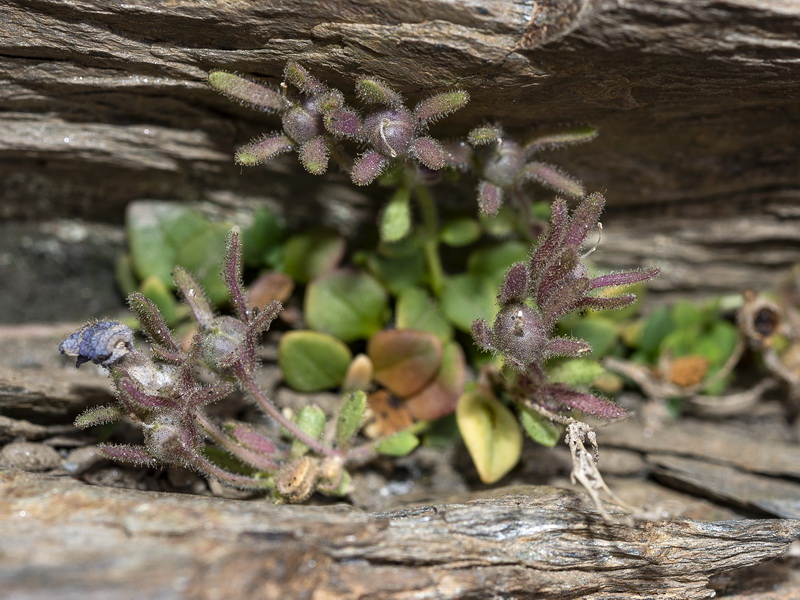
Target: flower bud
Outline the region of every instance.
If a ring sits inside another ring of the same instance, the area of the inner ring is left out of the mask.
[[[516,182],[517,176],[523,167],[525,161],[523,153],[519,145],[512,141],[504,140],[500,145],[487,147],[482,153],[482,177],[491,183],[503,188],[507,188]]]
[[[247,336],[247,325],[240,320],[227,316],[222,316],[214,319],[212,328],[202,333],[200,345],[202,358],[208,367],[216,373],[226,373],[234,363],[245,355]]]
[[[414,135],[414,127],[412,115],[405,108],[394,108],[372,114],[365,120],[364,131],[373,148],[385,156],[394,158],[405,154]]]
[[[520,303],[515,303],[503,308],[498,314],[492,327],[493,341],[493,346],[510,362],[510,366],[523,369],[529,364],[542,359],[547,340],[547,333],[541,317],[537,311],[530,306]]]

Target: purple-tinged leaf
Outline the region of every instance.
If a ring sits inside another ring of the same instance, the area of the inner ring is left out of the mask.
[[[577,357],[591,352],[592,348],[588,343],[581,339],[568,337],[556,337],[550,339],[547,343],[545,351],[548,356],[556,356]]]
[[[174,408],[174,402],[171,398],[152,395],[145,392],[131,379],[126,370],[120,369],[124,376],[117,381],[117,388],[121,393],[123,402],[127,402],[135,407],[147,409],[157,409]]]
[[[327,112],[344,107],[344,96],[341,91],[334,89],[329,89],[315,99],[318,103],[319,110],[324,113]]]
[[[577,279],[569,279],[560,283],[551,290],[539,305],[547,328],[552,328],[559,319],[568,313],[576,309],[588,287],[588,279],[581,278]]]
[[[328,167],[329,155],[327,144],[324,136],[317,136],[306,142],[302,145],[299,151],[299,159],[304,168],[310,173],[316,175],[320,175],[326,172]]]
[[[187,405],[194,408],[199,408],[220,400],[228,396],[236,389],[233,383],[226,382],[210,385],[194,389],[186,401]]]
[[[549,297],[558,292],[560,287],[566,279],[570,279],[575,268],[579,263],[579,257],[576,250],[570,247],[561,248],[560,254],[553,257],[553,261],[545,270],[537,282],[535,282],[536,298],[535,298],[537,305],[541,306],[546,302]]]
[[[278,155],[292,150],[295,146],[291,139],[285,135],[280,134],[267,135],[241,147],[235,152],[235,162],[240,165],[247,166],[252,166],[264,163]]]
[[[578,410],[584,413],[591,414],[609,420],[619,419],[627,416],[627,411],[608,400],[591,394],[579,392],[569,389],[561,385],[548,386],[546,391],[552,399],[565,406],[572,409]]]
[[[534,180],[544,185],[573,197],[581,197],[586,194],[582,183],[550,164],[539,162],[532,162],[525,165],[520,177],[529,180]]]
[[[433,381],[418,393],[407,399],[405,403],[412,416],[417,420],[432,421],[450,414],[455,410],[458,399],[463,392],[466,373],[466,367],[464,353],[460,345],[454,341],[450,341],[445,345],[440,368]]]
[[[373,104],[380,104],[390,106],[402,105],[402,96],[388,86],[386,82],[380,78],[363,76],[358,78],[355,85],[357,95],[363,102]]]
[[[612,286],[623,286],[651,279],[659,275],[661,271],[657,268],[648,268],[646,269],[640,269],[607,274],[593,278],[590,282],[589,289],[595,289]]]
[[[153,342],[160,345],[169,351],[176,352],[179,350],[179,346],[172,337],[170,330],[156,305],[149,299],[139,292],[134,292],[128,296],[128,303],[131,310],[136,317],[142,330],[148,337]]]
[[[577,304],[576,308],[588,308],[599,311],[606,310],[611,310],[624,308],[633,304],[636,300],[636,294],[625,294],[620,296],[608,297],[599,297],[585,296]]]
[[[227,288],[232,305],[237,316],[246,323],[249,319],[249,313],[246,301],[246,296],[241,278],[242,274],[242,249],[241,245],[240,232],[238,227],[233,227],[228,235],[226,247],[226,252],[223,263],[222,276]]]
[[[202,288],[190,273],[180,266],[176,266],[173,271],[173,279],[182,296],[192,311],[195,318],[203,328],[209,328],[213,319],[213,311],[210,303]]]
[[[500,145],[502,143],[503,133],[499,127],[493,126],[483,126],[472,129],[468,135],[468,141],[473,146],[478,146],[494,144]]]
[[[446,166],[446,155],[444,150],[440,143],[431,137],[419,137],[411,141],[409,150],[414,157],[425,166],[432,170],[439,170]]]
[[[220,92],[229,98],[242,104],[263,111],[276,112],[281,110],[284,106],[285,101],[279,92],[267,86],[255,82],[235,74],[217,70],[209,73],[208,80],[211,87]]]
[[[493,351],[494,349],[492,342],[492,332],[489,325],[485,319],[477,319],[472,324],[472,335],[475,342],[478,347],[485,351]]]
[[[356,140],[360,138],[362,125],[358,113],[348,108],[342,107],[327,111],[324,113],[324,125],[327,131],[333,135],[338,137]]]
[[[374,151],[369,151],[357,158],[355,161],[351,171],[351,179],[356,185],[363,186],[372,183],[382,172],[386,168],[388,161],[384,156]]]
[[[533,253],[530,264],[531,280],[536,281],[542,276],[545,270],[555,259],[565,233],[568,220],[568,215],[567,206],[565,200],[559,198],[551,205],[551,218],[549,226],[545,233],[541,236],[540,241]]]
[[[471,166],[472,158],[472,148],[466,142],[460,141],[447,141],[442,144],[445,154],[447,166],[463,171],[466,171]]]
[[[481,180],[478,185],[478,203],[480,211],[487,216],[491,217],[497,214],[503,202],[503,192],[501,188],[491,183]]]
[[[455,90],[434,95],[420,102],[414,110],[414,115],[421,126],[426,126],[435,121],[464,107],[469,102],[469,95],[466,91],[460,90]]]
[[[251,331],[254,336],[258,336],[268,330],[272,322],[278,315],[283,308],[282,304],[278,301],[272,301],[267,305],[252,316],[249,326]]]
[[[245,424],[234,422],[226,424],[225,431],[221,430],[213,421],[201,413],[195,415],[197,424],[201,426],[210,437],[225,450],[235,457],[259,470],[268,471],[275,471],[280,466],[270,458],[276,451],[274,444],[265,436]]]
[[[182,364],[186,359],[186,355],[180,351],[171,351],[155,343],[151,345],[151,349],[156,358],[164,362],[176,365]]]
[[[313,76],[303,67],[295,61],[289,61],[286,66],[284,72],[284,76],[286,80],[307,95],[324,93],[327,89],[326,86],[319,80]]]
[[[587,142],[593,140],[597,135],[597,130],[592,127],[583,127],[570,130],[537,136],[525,144],[524,149],[526,158],[541,150],[559,148],[564,146]]]
[[[587,196],[581,201],[572,214],[568,228],[564,238],[564,243],[570,245],[577,247],[584,241],[590,232],[596,228],[605,203],[605,197],[600,193],[595,192]]]
[[[276,453],[276,448],[273,442],[265,435],[248,426],[237,423],[228,428],[229,435],[240,445],[259,454],[270,455]]]
[[[143,467],[157,467],[157,461],[149,454],[144,446],[121,444],[99,444],[97,447],[100,452],[109,458],[117,461]]]
[[[408,329],[406,330],[386,330],[378,332],[369,339],[367,346],[367,354],[373,363],[375,380],[396,395],[403,398],[417,393],[425,386],[430,383],[439,371],[443,354],[443,344],[435,335],[422,331]]]
[[[501,306],[511,302],[522,303],[528,295],[528,271],[526,265],[522,262],[513,264],[507,271],[498,296],[498,302]]]

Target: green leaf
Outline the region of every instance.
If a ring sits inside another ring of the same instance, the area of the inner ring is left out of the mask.
[[[179,305],[174,295],[168,288],[164,281],[154,275],[145,279],[140,286],[140,292],[146,297],[154,303],[161,313],[165,322],[169,325],[175,325],[179,319]]]
[[[548,367],[547,371],[550,380],[559,383],[564,383],[572,387],[587,388],[593,384],[597,378],[601,376],[605,371],[603,367],[598,361],[585,358],[572,358],[559,361]]]
[[[84,429],[90,427],[113,422],[123,417],[126,413],[120,406],[113,405],[111,406],[102,406],[89,409],[80,414],[74,421],[74,426],[79,429]]]
[[[467,265],[467,272],[487,277],[496,289],[500,286],[506,273],[512,264],[526,261],[529,253],[529,247],[521,242],[512,240],[498,243],[488,247],[477,250],[470,255]]]
[[[134,202],[128,205],[126,213],[126,231],[133,267],[140,280],[153,275],[164,281],[170,281],[171,273],[175,263],[176,250],[166,234],[172,226],[182,220],[196,224],[196,215],[191,215],[189,210],[177,204],[150,202]]]
[[[406,237],[411,228],[410,189],[406,186],[401,186],[397,190],[387,205],[381,217],[380,224],[380,237],[383,242],[393,242],[398,241]]]
[[[389,437],[375,442],[375,448],[378,453],[384,455],[398,457],[405,456],[414,450],[419,444],[419,440],[416,435],[407,430],[396,433]]]
[[[296,281],[302,283],[306,283],[333,270],[340,262],[345,250],[345,240],[335,232],[317,231],[293,236],[286,243],[284,250],[284,256],[283,271]]]
[[[520,229],[520,221],[519,216],[510,206],[502,205],[496,215],[492,216],[488,216],[481,212],[479,214],[479,219],[482,226],[488,235],[498,238],[506,237],[516,232]]]
[[[365,392],[360,390],[347,393],[345,401],[338,416],[336,428],[336,444],[338,448],[347,447],[357,432],[365,411],[367,403],[367,397]]]
[[[464,217],[447,220],[443,225],[440,231],[440,238],[443,243],[453,247],[460,247],[468,245],[478,240],[481,234],[481,226],[475,219]]]
[[[551,206],[550,202],[536,202],[531,205],[531,214],[534,218],[545,222],[549,222],[551,217]]]
[[[247,266],[255,268],[265,266],[274,268],[278,265],[271,263],[275,256],[275,250],[280,248],[285,237],[285,232],[276,214],[261,206],[254,211],[252,226],[242,231],[243,260]]]
[[[707,358],[710,362],[708,371],[706,375],[706,380],[714,376],[722,367],[734,351],[739,339],[737,328],[732,324],[726,321],[718,321],[712,325],[711,329],[698,343],[695,349],[696,353]],[[712,395],[722,395],[733,378],[729,375],[709,387],[704,387],[704,393]]]
[[[453,276],[446,279],[441,298],[441,307],[446,317],[457,328],[470,334],[473,321],[480,318],[491,321],[499,310],[495,301],[499,282],[495,285],[484,276],[467,273]]]
[[[612,350],[619,335],[614,321],[601,316],[592,316],[580,320],[569,330],[568,334],[584,340],[590,344],[592,348],[592,354],[586,355],[595,358],[601,358],[605,356]]]
[[[460,440],[460,435],[455,417],[455,413],[447,416],[434,421],[426,431],[423,438],[423,442],[425,446],[440,448],[450,448]]]
[[[129,254],[121,254],[118,258],[115,264],[115,277],[117,285],[120,290],[125,297],[138,290],[138,282],[133,269],[133,264]]]
[[[460,432],[477,470],[481,481],[488,484],[498,481],[516,465],[521,454],[523,437],[516,419],[509,409],[494,397],[485,392],[474,391],[463,394],[458,402],[456,417]]]
[[[453,329],[438,304],[421,288],[414,287],[403,290],[398,296],[395,311],[395,321],[398,329],[415,329],[431,333],[444,342],[452,338],[453,334]]]
[[[295,421],[298,427],[316,441],[322,433],[326,422],[326,415],[320,408],[314,405],[306,405],[300,410]],[[308,446],[296,439],[293,440],[291,453],[293,457],[299,457],[305,454],[308,450]]]
[[[311,282],[306,291],[304,310],[307,324],[312,329],[333,335],[346,342],[368,338],[382,329],[388,318],[388,299],[384,288],[371,276],[362,272],[340,270],[318,278]]]
[[[676,329],[669,333],[663,340],[659,348],[659,355],[667,351],[674,358],[690,355],[695,353],[695,349],[699,343],[701,332],[696,328],[691,328],[687,329]]]
[[[230,228],[229,223],[212,223],[208,222],[206,227],[181,243],[176,249],[175,257],[177,265],[181,266],[191,273],[202,287],[211,303],[218,306],[227,301],[228,292],[221,274],[220,264],[225,254],[226,242]]]
[[[717,359],[707,356],[711,360],[720,364],[724,363],[732,354],[739,340],[739,335],[736,326],[726,321],[716,321],[704,338],[709,340],[709,345],[713,347],[718,353]]]
[[[181,265],[193,274],[215,304],[219,304],[225,301],[227,293],[220,275],[219,264],[224,254],[226,237],[230,227],[230,223],[212,222],[200,213],[179,204],[162,202],[135,202],[128,207],[126,225],[133,269],[141,280],[154,275],[163,280],[169,289],[173,289],[171,276],[174,266]]]
[[[554,447],[560,438],[561,434],[561,430],[558,426],[539,414],[532,411],[528,407],[520,406],[520,423],[527,434],[534,442],[547,447]]]
[[[392,295],[397,295],[407,288],[421,285],[427,275],[427,269],[423,253],[417,248],[416,252],[405,255],[399,255],[385,256],[373,253],[369,254],[363,262],[366,269],[382,282]]]
[[[676,328],[680,329],[695,328],[701,327],[703,323],[703,313],[698,305],[687,301],[676,301],[670,308],[670,315]]]
[[[653,359],[664,338],[676,327],[666,307],[661,307],[653,312],[646,320],[638,340],[638,347]]]
[[[379,332],[370,338],[367,347],[367,353],[374,366],[374,379],[401,398],[409,396],[419,391],[432,380],[438,371],[441,363],[443,350],[441,341],[431,333],[414,330],[391,330]]]
[[[295,331],[286,333],[281,337],[279,345],[278,362],[287,384],[295,390],[306,392],[316,391],[336,387],[342,383],[349,364],[352,359],[352,354],[349,348],[339,340],[327,334],[310,331]]]

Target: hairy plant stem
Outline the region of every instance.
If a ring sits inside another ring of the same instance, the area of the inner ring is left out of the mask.
[[[438,236],[439,230],[437,209],[433,198],[428,188],[423,185],[415,185],[413,190],[419,204],[422,218],[422,237],[423,249],[428,269],[430,287],[437,299],[441,297],[444,279],[443,270],[438,249],[439,240]]]
[[[369,441],[344,451],[330,447],[310,436],[299,428],[294,422],[284,416],[260,388],[252,375],[238,362],[234,369],[236,376],[242,384],[245,390],[268,415],[275,419],[278,423],[289,431],[291,435],[304,444],[312,451],[324,457],[342,457],[346,465],[358,466],[367,463],[378,455],[375,447],[378,440]],[[222,439],[218,439],[216,435],[211,434],[221,445],[253,466],[261,467],[253,463],[241,454],[242,449],[237,446],[231,448],[226,444],[231,444],[230,440],[220,431]],[[201,424],[205,429],[206,423],[201,420]],[[217,429],[214,425],[208,421],[212,428]],[[274,469],[277,465],[269,468]]]
[[[261,481],[257,479],[250,477],[233,473],[221,468],[197,452],[193,457],[193,461],[196,466],[208,475],[213,477],[228,485],[239,488],[250,489],[265,489],[269,487],[266,481]]]
[[[210,437],[218,444],[237,458],[250,465],[258,469],[266,471],[273,471],[278,469],[279,465],[262,454],[243,447],[233,441],[221,430],[204,414],[198,413],[196,416],[197,421]]]
[[[342,456],[342,452],[327,446],[309,435],[301,429],[291,420],[284,416],[281,412],[263,392],[251,375],[241,363],[237,363],[233,368],[234,372],[246,391],[264,411],[286,429],[299,441],[304,444],[312,451],[326,457]]]

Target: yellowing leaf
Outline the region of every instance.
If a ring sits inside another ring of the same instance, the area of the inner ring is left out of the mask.
[[[523,437],[516,419],[510,410],[493,396],[485,392],[476,391],[463,394],[459,400],[456,410],[456,417],[459,429],[482,482],[489,484],[497,481],[509,472],[517,463],[521,454]]]

